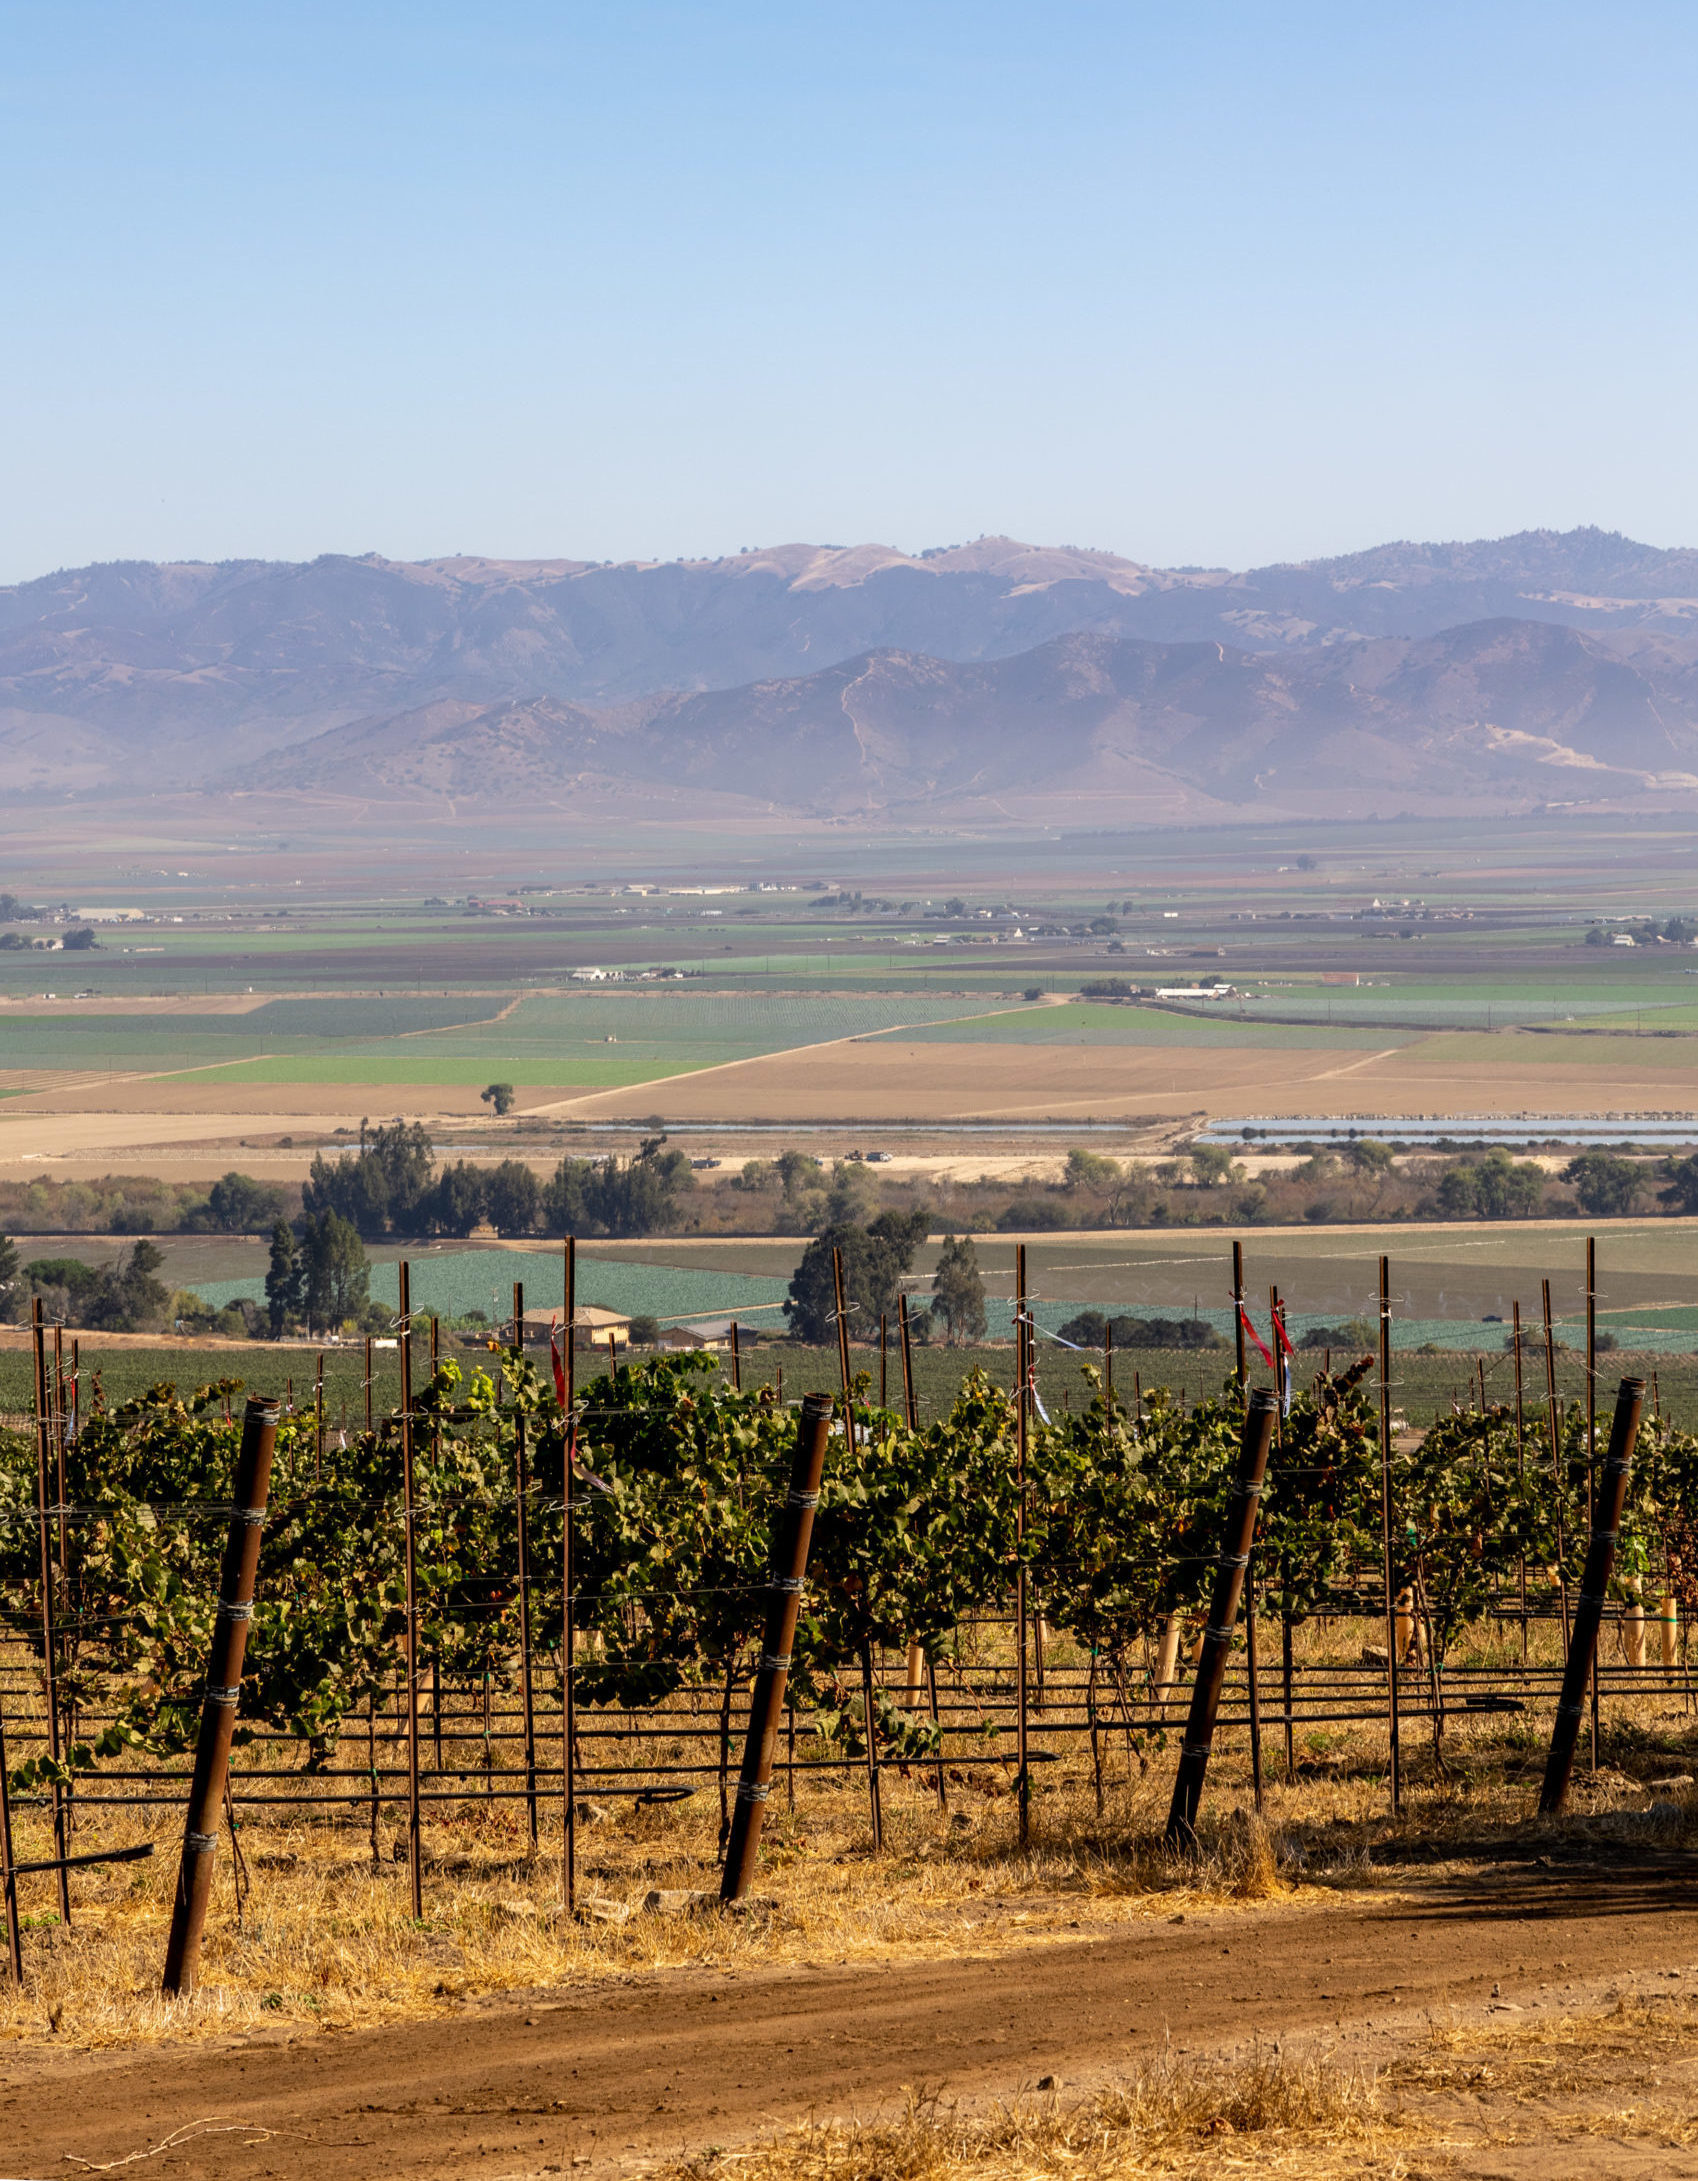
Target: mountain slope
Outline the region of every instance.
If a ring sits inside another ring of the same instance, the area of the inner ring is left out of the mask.
[[[627,799],[692,786],[785,809],[845,812],[932,803],[1000,811],[1009,794],[1078,797],[1104,792],[1163,816],[1251,807],[1272,793],[1452,808],[1470,793],[1591,800],[1686,792],[1698,698],[1698,558],[1586,529],[1452,545],[1387,545],[1341,559],[1248,571],[1158,569],[1103,553],[992,538],[915,557],[880,546],[786,546],[715,561],[659,564],[323,557],[310,563],[110,564],[0,590],[0,780],[17,792],[225,787],[360,796],[393,792],[495,803],[518,784],[553,797],[567,780]]]
[[[962,664],[895,650],[873,652],[813,674],[722,692],[670,695],[603,711],[547,699],[482,707],[449,703],[333,731],[228,778],[230,786],[321,795],[626,800],[639,793],[709,792],[820,817],[923,811],[956,816],[1076,805],[1169,820],[1240,812],[1516,809],[1554,800],[1625,802],[1698,796],[1698,677],[1648,674],[1594,639],[1534,622],[1490,621],[1419,641],[1384,639],[1271,658],[1211,643],[1171,645],[1073,634],[1005,660]]]

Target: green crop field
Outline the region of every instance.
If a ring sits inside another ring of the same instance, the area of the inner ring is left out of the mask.
[[[498,1075],[521,1086],[569,1084],[615,1087],[811,1044],[929,1021],[973,1004],[956,995],[867,997],[591,991],[580,995],[536,995],[512,1003],[512,993],[447,997],[405,995],[319,996],[274,1000],[241,1014],[16,1013],[5,1018],[0,1043],[5,1065],[16,1069],[211,1074],[239,1082],[410,1083],[480,1086]]]
[[[194,1348],[104,1347],[92,1333],[80,1342],[85,1401],[96,1372],[109,1405],[134,1397],[164,1380],[187,1390],[224,1379],[238,1380],[243,1390],[287,1397],[303,1409],[312,1403],[318,1352],[299,1345],[212,1343]],[[1206,1351],[1128,1350],[1115,1358],[1115,1395],[1128,1406],[1149,1388],[1164,1387],[1182,1393],[1188,1404],[1219,1389],[1232,1364],[1231,1350]],[[1392,1379],[1393,1408],[1415,1427],[1475,1395],[1474,1360],[1463,1354],[1398,1355]],[[983,1368],[1002,1387],[1013,1383],[1012,1346],[917,1347],[913,1352],[915,1388],[922,1424],[944,1414],[969,1371]],[[780,1342],[751,1347],[742,1358],[743,1385],[777,1385],[780,1371],[787,1402],[810,1390],[836,1391],[840,1376],[836,1351]],[[1687,1429],[1698,1427],[1698,1359],[1621,1356],[1605,1358],[1599,1408],[1606,1418],[1617,1374],[1630,1368],[1656,1372],[1656,1401]],[[364,1348],[324,1350],[325,1416],[330,1432],[364,1422]],[[1047,1347],[1039,1353],[1039,1395],[1051,1415],[1088,1405],[1097,1388],[1086,1367],[1100,1371],[1100,1362]],[[32,1363],[27,1353],[0,1352],[0,1413],[26,1415],[32,1400]],[[379,1413],[398,1405],[399,1351],[387,1346],[373,1353],[373,1407]],[[1566,1403],[1584,1395],[1584,1373],[1571,1350],[1558,1357],[1558,1394]],[[1541,1426],[1542,1357],[1524,1387],[1531,1442]],[[452,1342],[446,1350],[467,1370],[492,1368],[495,1360],[484,1347]],[[852,1369],[867,1375],[873,1399],[879,1394],[880,1360],[876,1347],[852,1350]],[[577,1368],[580,1391],[593,1406],[604,1369],[580,1351]],[[1514,1399],[1508,1367],[1488,1368],[1487,1395],[1494,1402]],[[887,1399],[901,1403],[901,1360],[893,1347],[884,1358]],[[1320,1356],[1302,1356],[1297,1364],[1299,1378],[1320,1367]],[[1251,1383],[1268,1383],[1268,1372],[1251,1356]],[[427,1370],[428,1343],[420,1342],[415,1378]]]
[[[1209,1015],[1121,1004],[1078,1001],[1062,1006],[1034,1006],[954,1019],[888,1034],[891,1038],[914,1042],[1015,1044],[1028,1046],[1227,1047],[1235,1048],[1380,1050],[1413,1042],[1415,1038],[1372,1029],[1267,1023],[1242,1014],[1236,1007]]]
[[[1399,974],[1367,977],[1358,985],[1262,977],[1251,978],[1250,1012],[1339,1026],[1357,1023],[1405,1027],[1411,1030],[1495,1028],[1588,1022],[1612,1028],[1631,1027],[1636,1016],[1648,1027],[1675,1027],[1695,1011],[1691,992],[1672,974],[1629,979],[1607,973],[1593,950],[1576,949],[1576,962],[1554,975],[1548,966],[1514,977],[1495,973],[1426,980]]]

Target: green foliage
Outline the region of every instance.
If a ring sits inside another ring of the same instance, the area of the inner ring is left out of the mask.
[[[1243,1423],[1236,1382],[1188,1406],[1156,1389],[1132,1420],[1088,1365],[1089,1405],[1029,1429],[1023,1537],[1011,1398],[974,1371],[945,1416],[918,1432],[858,1399],[830,1440],[796,1652],[797,1697],[823,1706],[822,1726],[853,1744],[864,1714],[850,1675],[875,1649],[918,1641],[935,1660],[962,1621],[1005,1605],[1022,1561],[1047,1620],[1077,1636],[1098,1671],[1124,1688],[1165,1615],[1193,1611],[1211,1594]],[[685,1687],[728,1701],[763,1624],[774,1529],[793,1457],[798,1420],[765,1390],[734,1392],[717,1357],[689,1354],[631,1360],[581,1389],[579,1460],[571,1476],[579,1696],[586,1705],[644,1705]],[[165,1755],[187,1749],[197,1729],[239,1424],[227,1416],[235,1383],[182,1393],[162,1383],[110,1412],[95,1403],[66,1459],[71,1502],[96,1513],[74,1529],[68,1618],[80,1630],[64,1681],[76,1703],[115,1715],[111,1732],[66,1750],[65,1777],[142,1749]],[[401,1435],[393,1415],[371,1433],[331,1433],[320,1472],[311,1417],[283,1417],[241,1701],[241,1736],[262,1726],[294,1735],[317,1767],[394,1682],[404,1621]],[[567,1479],[567,1423],[532,1355],[506,1348],[499,1378],[448,1362],[418,1391],[412,1420],[421,1659],[503,1688],[517,1676],[517,1481],[528,1481],[533,1645],[539,1661],[562,1656],[561,1503]],[[1536,1419],[1518,1450],[1512,1413],[1453,1414],[1392,1461],[1394,1587],[1413,1591],[1440,1670],[1462,1627],[1499,1597],[1522,1559],[1577,1586],[1585,1544],[1585,1418],[1569,1408],[1555,1465]],[[1380,1567],[1380,1466],[1367,1360],[1296,1393],[1270,1460],[1256,1538],[1258,1578],[1273,1609],[1301,1620]],[[1667,1567],[1689,1612],[1698,1599],[1698,1439],[1646,1419],[1621,1532],[1619,1582]],[[0,1434],[0,1606],[29,1626],[37,1566],[34,1455],[27,1437]],[[928,1722],[875,1700],[874,1733],[893,1756],[917,1760],[935,1749]],[[20,1789],[46,1781],[38,1760],[13,1775]]]
[[[949,1236],[944,1242],[932,1283],[931,1314],[942,1321],[951,1342],[983,1340],[986,1330],[984,1287],[972,1238]]]
[[[1222,1146],[1200,1144],[1193,1147],[1188,1155],[1197,1186],[1206,1188],[1213,1187],[1231,1178],[1234,1162],[1230,1150]]]
[[[287,1221],[279,1217],[273,1225],[265,1284],[265,1294],[270,1330],[273,1338],[280,1338],[290,1320],[300,1312],[302,1294],[302,1273],[294,1235]]]
[[[279,1190],[232,1169],[212,1184],[207,1200],[206,1225],[220,1232],[256,1234],[264,1231],[283,1215],[283,1197]]]
[[[1257,1541],[1261,1568],[1275,1609],[1301,1621],[1321,1603],[1330,1587],[1355,1562],[1372,1562],[1381,1534],[1381,1484],[1376,1415],[1363,1387],[1373,1365],[1366,1357],[1338,1374],[1318,1374],[1311,1386],[1294,1395],[1289,1414],[1282,1419],[1264,1494]]]
[[[1595,1217],[1617,1217],[1630,1215],[1644,1186],[1645,1169],[1641,1162],[1600,1151],[1579,1154],[1562,1169],[1560,1179],[1574,1188],[1582,1211]]]
[[[486,1186],[483,1172],[462,1160],[443,1168],[427,1201],[426,1221],[435,1233],[465,1238],[479,1225],[485,1214]]]
[[[1670,1158],[1663,1162],[1660,1171],[1665,1185],[1659,1192],[1659,1201],[1677,1214],[1687,1216],[1698,1214],[1698,1153],[1680,1159]]]
[[[32,1292],[42,1297],[45,1316],[91,1328],[129,1332],[157,1326],[167,1313],[171,1293],[156,1276],[165,1259],[152,1243],[140,1239],[127,1255],[102,1268],[93,1267],[75,1258],[33,1259],[22,1265],[22,1276]]]
[[[354,1225],[331,1210],[306,1219],[301,1240],[301,1308],[310,1328],[332,1331],[361,1318],[367,1307],[370,1268],[365,1249]]]
[[[390,1231],[415,1232],[432,1182],[434,1151],[424,1124],[399,1121],[370,1131],[363,1122],[359,1152],[330,1162],[316,1153],[302,1194],[303,1210],[309,1218],[333,1212],[369,1239]]]
[[[1098,1394],[1087,1411],[1059,1419],[1036,1437],[1032,1458],[1034,1482],[1028,1534],[1033,1586],[1051,1622],[1072,1631],[1123,1682],[1133,1644],[1152,1634],[1164,1614],[1203,1599],[1212,1579],[1220,1525],[1240,1432],[1236,1401],[1200,1403],[1187,1412],[1156,1389],[1135,1424]]]
[[[1498,1219],[1536,1217],[1543,1207],[1545,1174],[1535,1162],[1515,1162],[1503,1147],[1495,1147],[1478,1160],[1461,1160],[1446,1171],[1438,1187],[1438,1206],[1447,1216]]]
[[[666,1147],[663,1135],[646,1140],[635,1158],[623,1164],[613,1155],[600,1163],[564,1157],[541,1195],[540,1219],[546,1232],[587,1236],[635,1236],[663,1230],[675,1223],[677,1197],[694,1186],[687,1153]]]
[[[792,1335],[806,1342],[825,1345],[836,1341],[836,1305],[833,1251],[841,1256],[844,1302],[851,1338],[864,1341],[876,1335],[880,1315],[895,1319],[901,1280],[927,1230],[926,1214],[918,1211],[908,1214],[885,1212],[866,1226],[850,1223],[828,1225],[809,1245],[791,1281],[784,1311]]]
[[[488,1217],[503,1237],[532,1233],[537,1225],[541,1208],[542,1190],[533,1171],[522,1161],[510,1159],[500,1162],[489,1174],[485,1183],[485,1203]]]

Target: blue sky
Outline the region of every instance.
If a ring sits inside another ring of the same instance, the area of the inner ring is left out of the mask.
[[[1169,563],[1242,564],[1347,550],[1392,536],[1455,537],[1592,521],[1665,544],[1694,542],[1698,10],[1660,5],[1074,5],[850,5],[460,4],[0,1],[0,581],[101,557],[306,557],[321,551],[672,558],[797,538],[924,547],[998,530]]]

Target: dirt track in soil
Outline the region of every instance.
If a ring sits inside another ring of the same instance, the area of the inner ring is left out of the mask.
[[[318,2181],[481,2175],[506,2177],[619,2169],[682,2150],[732,2144],[806,2117],[898,2110],[908,2084],[971,2098],[1030,2089],[1049,2074],[1077,2089],[1173,2048],[1194,2054],[1312,2032],[1351,2057],[1419,2027],[1427,2014],[1489,2006],[1496,1981],[1506,2002],[1557,2009],[1600,1998],[1635,1974],[1698,1964],[1698,1914],[1687,1860],[1652,1867],[1536,1867],[1413,1882],[1397,1895],[1191,1912],[1180,1920],[1080,1931],[1079,1940],[982,1958],[891,1965],[670,1972],[587,1989],[502,1996],[426,2022],[359,2033],[267,2035],[96,2053],[11,2050],[0,2061],[0,2174],[31,2180],[149,2151],[175,2130],[209,2119],[254,2123],[146,2161],[148,2171]]]

